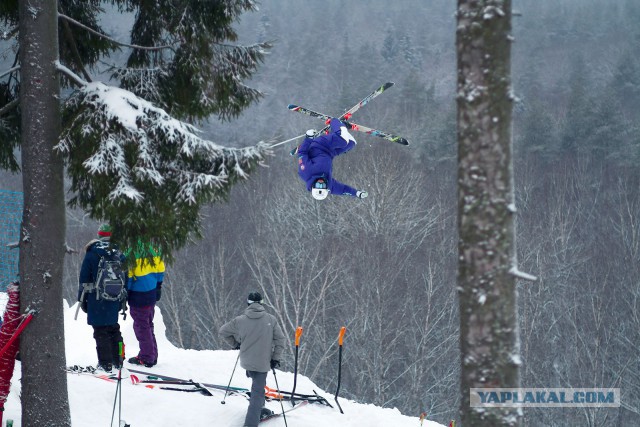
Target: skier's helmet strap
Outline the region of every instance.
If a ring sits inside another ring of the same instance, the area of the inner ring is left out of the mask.
[[[328,197],[329,192],[327,182],[324,178],[318,178],[314,183],[311,192],[314,199],[319,200],[323,200]]]

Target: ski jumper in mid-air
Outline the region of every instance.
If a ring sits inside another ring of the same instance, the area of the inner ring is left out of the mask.
[[[307,190],[311,192],[313,198],[317,200],[324,200],[330,193],[336,195],[346,195],[365,199],[369,194],[365,191],[359,191],[333,178],[332,173],[332,163],[334,158],[353,149],[356,144],[355,138],[349,133],[345,124],[334,117],[330,122],[330,132],[325,135],[321,135],[315,138],[316,130],[308,130],[304,141],[298,148],[297,152],[298,162],[298,175],[305,182]]]

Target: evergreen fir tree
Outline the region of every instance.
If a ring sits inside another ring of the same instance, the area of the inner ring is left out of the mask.
[[[114,0],[112,13],[134,14],[130,40],[121,40],[121,35],[106,35],[102,27],[103,1],[93,0],[79,3],[73,0],[59,0],[57,4],[61,85],[69,95],[64,104],[62,133],[56,148],[63,154],[74,193],[70,205],[85,208],[94,219],[110,221],[115,227],[117,240],[124,245],[133,244],[138,238],[155,243],[170,258],[173,251],[200,233],[199,210],[203,204],[226,199],[232,183],[247,175],[264,157],[267,147],[261,144],[244,149],[227,149],[202,139],[195,128],[177,120],[200,121],[214,114],[225,121],[235,117],[263,94],[243,84],[257,69],[270,45],[266,42],[245,46],[229,44],[238,38],[232,26],[242,12],[256,10],[252,0],[227,0],[216,2],[153,0]],[[13,152],[19,140],[19,99],[20,74],[17,66],[0,85],[0,166],[17,171]],[[18,1],[11,0],[0,5],[0,24],[14,31],[5,32],[10,43],[18,43]],[[120,90],[97,83],[95,75],[104,75],[104,63],[110,63],[111,77],[120,85]],[[119,63],[112,59],[117,51],[125,51],[124,61]],[[123,114],[126,110],[137,120],[132,125]],[[121,108],[113,109],[109,104],[115,100],[122,103]]]

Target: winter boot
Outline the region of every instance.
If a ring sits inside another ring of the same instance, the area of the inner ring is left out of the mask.
[[[152,363],[149,363],[144,361],[138,357],[137,356],[129,359],[128,358],[128,362],[134,365],[143,366],[149,368],[153,367],[156,364]]]
[[[109,363],[99,363],[96,367],[95,372],[98,373],[104,372],[105,373],[112,373],[113,366]]]
[[[274,412],[271,410],[265,407],[264,406],[261,410],[260,418],[261,420],[263,419],[274,415]]]

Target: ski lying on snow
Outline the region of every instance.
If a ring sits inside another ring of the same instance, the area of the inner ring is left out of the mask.
[[[140,380],[136,375],[131,375],[131,380],[134,385],[142,385],[148,388],[155,389],[192,392],[199,392],[205,395],[213,396],[212,391],[226,391],[221,386],[211,387],[207,385],[190,380],[172,380],[168,379],[164,380],[160,379],[144,379]],[[242,395],[244,397],[249,398],[249,394],[248,390],[238,388],[236,389],[230,388],[228,392],[232,394]],[[166,387],[171,385],[176,386],[189,386],[193,388]],[[153,378],[158,378],[158,376],[149,376]]]
[[[193,381],[151,372],[134,369],[128,369],[133,374],[145,375],[146,379],[140,379],[135,375],[131,375],[132,382],[141,384],[156,385],[168,384],[175,385],[196,385],[200,387],[223,392],[228,391],[228,393],[242,395],[246,397],[250,397],[250,390],[245,388],[213,384]],[[327,406],[332,407],[326,399],[314,391],[314,394],[307,394],[295,393],[294,396],[297,400],[319,403]],[[286,391],[279,392],[275,389],[265,386],[265,396],[267,399],[280,400],[291,400],[291,393]]]
[[[117,382],[118,378],[118,370],[115,370],[110,373],[100,370],[99,370],[92,366],[87,366],[73,365],[65,368],[66,372],[71,374],[91,376],[100,379],[110,382]],[[122,379],[130,377],[129,376],[126,371],[126,368],[123,368],[120,378]]]

